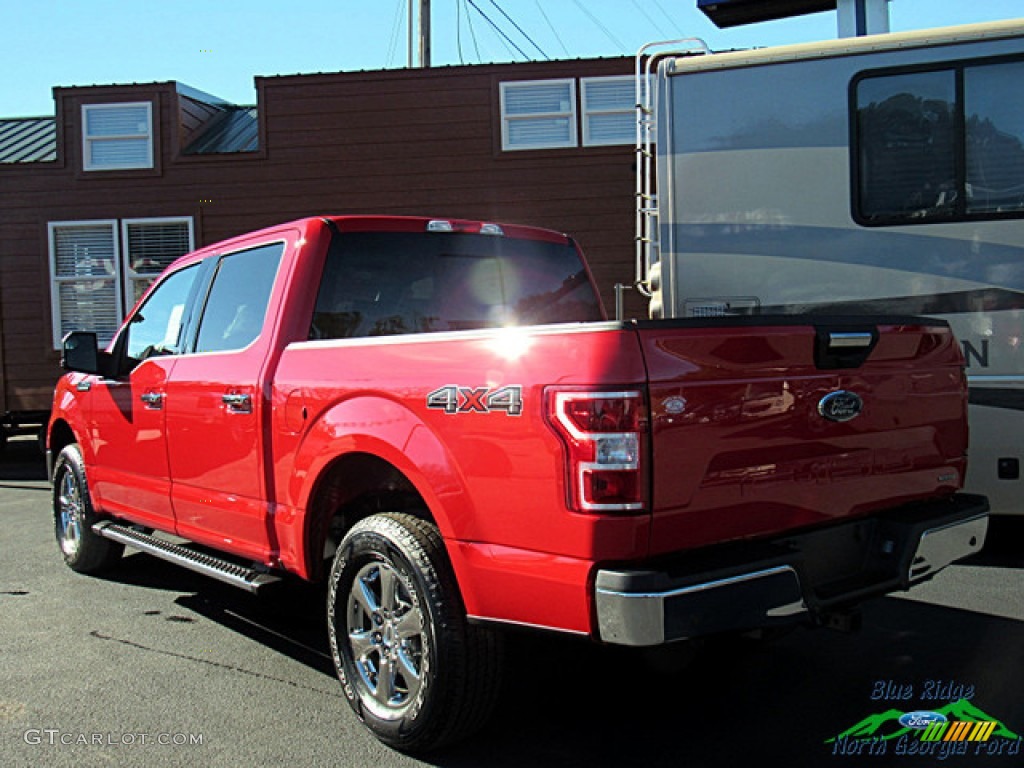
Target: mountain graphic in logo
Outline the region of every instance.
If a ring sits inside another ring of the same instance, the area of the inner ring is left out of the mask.
[[[825,742],[830,743],[839,740],[875,740],[888,741],[907,734],[920,733],[920,729],[904,726],[900,722],[900,718],[908,713],[891,708],[885,712],[868,716],[850,728]],[[986,722],[996,722],[997,726],[990,737],[1000,737],[1015,741],[1021,737],[1004,724],[963,698],[931,711],[946,717],[949,721]]]

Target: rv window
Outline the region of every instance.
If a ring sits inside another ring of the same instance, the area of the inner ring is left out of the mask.
[[[863,73],[852,85],[854,139],[851,146],[854,181],[854,213],[859,223],[870,226],[1016,217],[1024,215],[1024,103],[1016,96],[1024,75],[1024,61],[1017,59],[983,63],[951,62],[938,69]]]
[[[860,143],[859,164],[860,215],[869,220],[900,218],[923,220],[948,217],[954,212],[957,201],[957,184],[954,136],[955,80],[953,71],[938,71],[869,78],[861,81],[857,87],[858,123]]]
[[[1006,212],[1024,212],[1024,105],[1019,98],[1020,83],[1024,81],[1024,61],[1007,64],[973,67],[965,69],[964,82],[966,149],[967,211],[971,213]]]

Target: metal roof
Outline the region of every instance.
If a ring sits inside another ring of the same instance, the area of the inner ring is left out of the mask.
[[[54,117],[0,119],[0,163],[17,163],[50,162],[55,161],[57,156],[57,142],[56,121]]]
[[[197,155],[250,152],[258,150],[258,111],[256,107],[240,107],[230,106],[211,119],[203,131],[183,152],[187,155]]]

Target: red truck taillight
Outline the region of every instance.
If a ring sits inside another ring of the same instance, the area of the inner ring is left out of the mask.
[[[554,389],[548,392],[548,420],[566,445],[568,461],[570,506],[576,511],[595,512],[614,512],[644,509],[644,437],[647,421],[643,393],[637,390],[607,392],[563,390]]]

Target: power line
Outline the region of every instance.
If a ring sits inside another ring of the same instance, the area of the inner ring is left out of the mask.
[[[513,26],[547,61],[551,59],[518,24],[501,8],[495,0],[490,0],[491,3]]]
[[[508,36],[502,29],[481,10],[473,0],[467,0],[470,6],[479,13],[507,44],[506,49],[510,44],[525,60],[529,61],[530,57],[512,40]]]
[[[397,0],[395,16],[393,22],[389,45],[387,52],[386,62],[385,67],[391,67],[396,51],[400,29],[400,23],[405,5],[410,0]]]
[[[676,31],[681,37],[685,37],[686,33],[680,27],[676,22],[674,18],[670,16],[661,3],[660,0],[653,0],[656,6],[676,30]]]
[[[540,0],[535,0],[538,10],[547,24],[567,58],[571,57],[570,56],[569,52],[562,40],[558,34],[557,30],[544,11],[542,6]]]
[[[669,37],[670,33],[666,32],[654,18],[648,13],[639,0],[632,0],[633,4],[636,8],[652,25],[662,37]]]
[[[578,0],[573,0],[575,5],[597,26],[620,51],[626,51],[626,46],[614,37],[610,31]]]
[[[483,60],[480,51],[472,21],[472,17],[467,6],[465,9],[467,23],[477,59],[478,63],[482,63]],[[466,3],[466,0],[461,0],[464,7]]]
[[[461,27],[462,5],[461,0],[455,0],[457,20],[456,31],[457,50],[460,64],[465,64],[463,56],[461,38]]]

